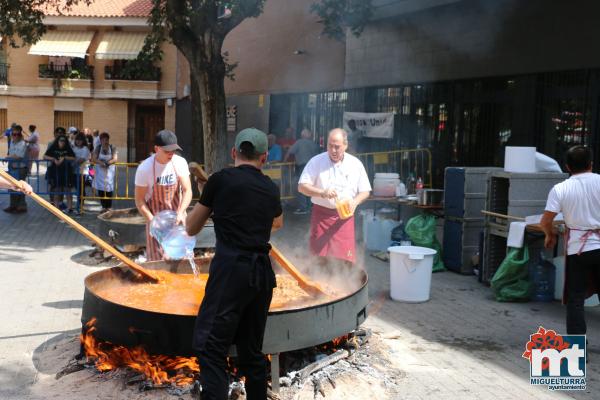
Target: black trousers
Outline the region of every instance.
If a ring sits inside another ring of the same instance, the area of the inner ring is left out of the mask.
[[[566,320],[567,330],[567,334],[585,334],[587,329],[585,320],[584,309],[584,302],[586,298],[588,285],[590,279],[594,280],[596,287],[600,288],[600,249],[584,252],[579,255],[571,255],[567,256],[566,278],[567,302],[567,316]]]
[[[112,206],[112,199],[100,199],[100,201],[102,208],[111,208]],[[98,190],[97,193],[98,193],[98,197],[105,197],[112,198],[113,196],[113,192],[104,191]]]
[[[193,341],[193,346],[199,358],[203,400],[227,400],[229,384],[226,359],[231,345],[236,344],[239,371],[246,377],[245,386],[248,400],[265,400],[267,395],[267,362],[262,351],[262,347],[267,315],[275,285],[275,277],[267,254],[245,252],[229,248],[217,242],[216,252],[210,267],[209,276],[204,297],[196,320]]]

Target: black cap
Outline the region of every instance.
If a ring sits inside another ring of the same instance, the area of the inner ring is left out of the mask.
[[[180,146],[177,143],[177,138],[175,134],[171,131],[167,130],[160,130],[156,135],[154,140],[154,144],[162,148],[163,150],[168,151],[182,150]]]

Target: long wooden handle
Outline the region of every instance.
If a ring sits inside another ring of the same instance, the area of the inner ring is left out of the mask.
[[[327,293],[316,283],[311,281],[307,278],[299,271],[295,267],[271,242],[271,250],[270,254],[292,277],[298,281],[300,287],[304,290],[309,294],[314,296],[327,295]]]
[[[502,214],[488,211],[484,210],[480,210],[482,214],[496,217],[500,218],[516,220],[517,221],[525,221],[525,218]]]
[[[154,282],[158,282],[159,280],[155,275],[128,258],[116,249],[70,217],[65,214],[46,200],[35,193],[32,192],[29,196],[38,203],[60,219],[72,226],[76,230],[108,252],[123,263],[128,267],[144,277]],[[14,185],[18,185],[18,181],[5,171],[0,168],[0,176],[1,176]]]

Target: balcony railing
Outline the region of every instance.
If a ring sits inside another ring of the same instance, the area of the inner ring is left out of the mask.
[[[141,68],[126,66],[122,67],[112,66],[105,66],[105,80],[121,80],[144,81],[160,81],[161,75],[161,69],[157,67]]]
[[[81,66],[63,65],[45,64],[41,64],[39,67],[39,77],[42,78],[76,79],[93,80],[93,66],[87,66],[89,65]]]
[[[0,63],[0,85],[8,85],[8,71],[9,65],[4,63]]]

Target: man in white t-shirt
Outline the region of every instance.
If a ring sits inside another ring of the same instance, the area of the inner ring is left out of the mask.
[[[545,248],[553,248],[556,244],[557,238],[556,233],[553,229],[553,218],[562,211],[567,229],[567,247],[565,285],[563,301],[567,306],[567,334],[586,334],[586,328],[584,309],[584,302],[586,298],[595,293],[600,286],[600,175],[592,173],[592,154],[589,148],[582,146],[574,146],[567,151],[567,169],[572,174],[570,178],[554,186],[549,194],[541,225],[545,235]]]
[[[323,265],[333,258],[342,261],[348,265],[356,261],[354,226],[354,212],[357,206],[369,197],[371,186],[363,164],[359,159],[345,152],[348,147],[348,133],[339,127],[329,132],[327,143],[327,152],[319,154],[310,159],[303,171],[298,182],[298,189],[303,195],[310,196],[313,204],[311,215],[310,242],[310,248],[312,253],[320,257]],[[346,219],[340,218],[336,209],[336,200],[349,202],[349,213],[353,215]]]
[[[186,216],[186,211],[192,199],[192,193],[188,165],[184,158],[175,154],[175,150],[181,150],[177,143],[177,138],[173,132],[166,130],[162,130],[155,135],[154,148],[155,153],[141,163],[136,171],[135,182],[135,202],[139,211],[147,220],[146,232],[147,238],[146,256],[148,260],[159,260],[163,258],[162,249],[156,240],[149,234],[149,225],[154,216],[161,211],[170,210],[177,212],[177,223],[184,223]]]

